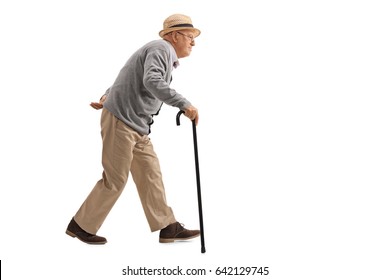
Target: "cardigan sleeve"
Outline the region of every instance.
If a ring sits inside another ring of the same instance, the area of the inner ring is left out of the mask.
[[[170,87],[169,83],[166,80],[168,76],[170,80],[173,65],[169,65],[170,59],[167,52],[161,49],[157,49],[147,53],[144,64],[144,75],[143,82],[146,89],[159,100],[171,106],[177,107],[182,110],[186,108],[192,104],[185,98],[180,94]]]

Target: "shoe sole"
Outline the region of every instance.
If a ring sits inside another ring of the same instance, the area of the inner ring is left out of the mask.
[[[159,241],[161,243],[172,243],[176,241],[183,241],[195,238],[199,236],[200,236],[200,232],[199,234],[189,237],[185,238],[161,238],[160,236]]]
[[[79,238],[78,236],[68,230],[66,230],[66,234],[72,237],[72,238],[76,238],[83,242],[87,244],[96,245],[102,245],[108,243],[106,242],[88,242]]]

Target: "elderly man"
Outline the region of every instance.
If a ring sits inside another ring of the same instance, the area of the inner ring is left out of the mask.
[[[199,30],[193,27],[190,17],[175,13],[166,19],[159,34],[162,39],[150,42],[138,49],[129,59],[124,66],[113,84],[102,97],[99,102],[94,102],[90,105],[96,109],[102,109],[101,122],[101,131],[103,146],[102,158],[103,172],[102,176],[70,222],[66,230],[67,234],[89,244],[105,244],[107,239],[96,234],[125,187],[130,172],[137,188],[144,212],[152,232],[160,230],[159,241],[163,243],[189,239],[199,236],[199,230],[189,230],[184,228],[181,223],[177,222],[171,208],[167,205],[162,177],[158,159],[148,135],[153,121],[153,116],[157,115],[163,103],[176,107],[184,111],[187,117],[198,122],[198,110],[185,98],[170,87],[172,71],[179,65],[178,59],[189,56],[195,43],[194,39],[200,34]]]

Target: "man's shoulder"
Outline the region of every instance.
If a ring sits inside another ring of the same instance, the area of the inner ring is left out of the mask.
[[[142,49],[142,53],[147,56],[149,55],[159,57],[164,57],[164,61],[165,60],[167,59],[173,63],[172,61],[176,61],[177,60],[177,56],[175,50],[171,44],[167,41],[161,39],[159,40],[155,40],[148,43],[144,45]]]
[[[150,43],[145,44],[144,48],[148,49],[149,50],[155,50],[153,49],[159,50],[170,51],[170,43],[162,39],[158,39],[160,40],[155,40],[148,42]]]
[[[175,50],[171,44],[167,41],[160,39],[161,40],[157,40],[151,41],[147,43],[138,50],[135,54],[136,57],[142,57],[144,58],[149,57],[149,59],[156,59],[164,61],[173,65],[173,61],[177,61],[177,56]]]

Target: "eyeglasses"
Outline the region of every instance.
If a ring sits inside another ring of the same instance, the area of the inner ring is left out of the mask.
[[[190,39],[192,43],[193,41],[194,43],[194,39],[193,35],[187,35],[178,31],[176,31],[177,33],[182,35]]]

